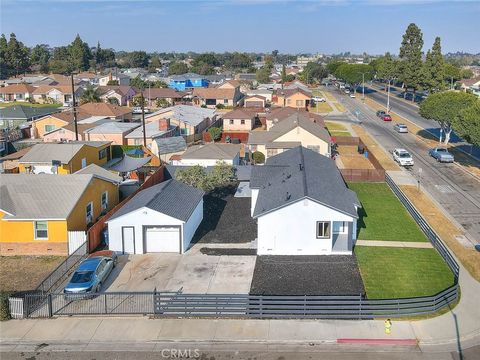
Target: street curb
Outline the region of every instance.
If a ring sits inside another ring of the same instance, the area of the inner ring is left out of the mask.
[[[376,345],[397,345],[414,346],[418,344],[417,339],[372,339],[364,338],[366,339],[358,338],[340,338],[342,339],[337,339],[337,343],[342,344],[353,344]]]

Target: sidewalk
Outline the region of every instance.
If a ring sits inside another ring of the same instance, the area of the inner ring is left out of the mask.
[[[394,241],[389,241],[367,240],[357,240],[355,244],[359,246],[363,246],[384,247],[392,247],[415,248],[434,248],[430,242],[416,242]]]

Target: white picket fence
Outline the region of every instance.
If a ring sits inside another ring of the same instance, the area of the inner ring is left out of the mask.
[[[81,245],[85,243],[86,239],[86,232],[84,231],[69,231],[68,234],[68,244],[69,252],[68,254],[70,255],[76,251]]]
[[[9,300],[9,306],[10,314],[13,319],[22,319],[24,316],[24,300],[23,298],[19,298],[9,297],[8,302]]]

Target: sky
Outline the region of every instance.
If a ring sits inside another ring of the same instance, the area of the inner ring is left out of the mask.
[[[409,23],[415,22],[422,30],[425,50],[431,47],[436,36],[441,36],[443,53],[461,51],[480,54],[480,37],[478,25],[480,17],[480,0],[461,1],[431,0],[319,0],[315,1],[271,0],[234,0],[178,1],[80,0],[0,0],[0,32],[7,34],[14,32],[19,40],[28,46],[44,43],[54,46],[66,45],[72,41],[77,33],[92,47],[99,41],[102,47],[120,50],[144,50],[148,52],[225,51],[268,52],[276,49],[283,53],[317,53],[329,54],[342,52],[380,54],[387,52],[397,53],[405,30]]]

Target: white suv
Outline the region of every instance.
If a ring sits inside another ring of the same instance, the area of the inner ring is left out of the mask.
[[[412,157],[408,152],[408,151],[404,149],[398,148],[393,151],[393,157],[395,161],[399,163],[400,166],[405,166],[405,167],[414,165],[414,161]]]

